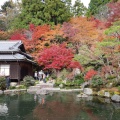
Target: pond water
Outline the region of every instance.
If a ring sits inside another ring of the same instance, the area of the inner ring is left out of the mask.
[[[51,93],[50,95],[44,96],[38,96],[31,94],[23,93],[25,94],[11,95],[1,95],[0,98],[0,120],[119,120],[120,118],[120,103],[111,103],[109,99],[99,98],[92,98],[92,97],[85,99],[81,99],[76,97],[76,95],[79,93]]]

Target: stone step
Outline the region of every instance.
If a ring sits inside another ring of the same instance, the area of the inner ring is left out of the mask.
[[[52,83],[42,83],[35,85],[38,86],[41,88],[53,88],[54,84]]]

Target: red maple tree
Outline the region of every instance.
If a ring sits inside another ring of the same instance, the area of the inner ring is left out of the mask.
[[[94,70],[92,69],[90,69],[86,74],[84,78],[85,80],[89,80],[98,73]]]
[[[72,50],[73,49],[69,49],[65,47],[67,46],[64,44],[60,44],[62,45],[54,45],[49,48],[44,49],[40,54],[40,56],[38,60],[38,62],[39,64],[44,66],[44,69],[53,69],[60,70],[64,68],[81,68],[81,66],[77,61],[73,61],[73,57],[74,57]]]

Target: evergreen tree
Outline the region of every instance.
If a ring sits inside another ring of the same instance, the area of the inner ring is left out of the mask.
[[[86,13],[87,8],[85,7],[81,1],[82,0],[76,0],[75,3],[72,8],[72,13],[73,11],[74,16],[79,16],[87,14]]]
[[[99,10],[99,6],[100,7],[112,1],[110,0],[91,0],[89,4],[88,10],[87,14],[88,16],[97,14]]]
[[[1,12],[5,13],[6,15],[7,13],[7,8],[13,8],[12,3],[11,5],[11,1],[6,1],[1,7]]]
[[[22,9],[21,13],[18,18],[17,17],[14,23],[14,27],[17,28],[25,28],[30,23],[32,23],[36,25],[49,24],[54,25],[55,23],[55,25],[60,23],[60,24],[64,22],[65,21],[69,20],[69,18],[73,15],[70,12],[70,6],[71,0],[22,0]]]

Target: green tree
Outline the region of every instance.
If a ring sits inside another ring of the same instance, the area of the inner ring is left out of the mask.
[[[120,41],[120,21],[116,21],[118,22],[114,22],[112,26],[105,31],[105,34],[115,38],[116,40]]]
[[[25,28],[30,23],[32,23],[36,25],[47,24],[55,25],[59,23],[61,24],[62,23],[65,21],[69,20],[69,19],[72,15],[70,11],[70,6],[71,0],[30,0],[32,1],[26,0],[22,0],[22,8],[21,13],[18,18],[16,18],[14,23],[14,27],[19,28]]]
[[[100,7],[112,1],[110,0],[91,0],[89,4],[87,15],[90,16],[90,15],[94,15],[98,13],[99,7]]]
[[[1,11],[6,14],[7,14],[7,8],[13,8],[12,3],[11,1],[6,1],[1,7]]]
[[[85,15],[87,10],[87,9],[83,4],[81,1],[82,0],[76,0],[74,6],[73,4],[72,11],[74,16],[78,16]]]

